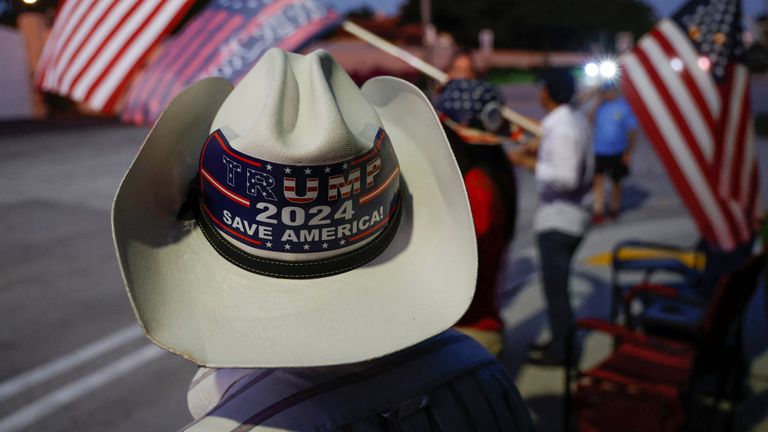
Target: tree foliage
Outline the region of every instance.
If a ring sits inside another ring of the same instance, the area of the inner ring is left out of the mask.
[[[495,36],[495,46],[501,48],[584,50],[589,48],[592,43],[613,41],[613,37],[617,32],[630,31],[638,37],[651,28],[656,19],[651,8],[639,0],[432,0],[432,19],[438,30],[451,33],[459,43],[468,46],[477,46],[478,32],[485,28],[493,29]],[[407,0],[401,9],[403,22],[420,22],[419,0]]]

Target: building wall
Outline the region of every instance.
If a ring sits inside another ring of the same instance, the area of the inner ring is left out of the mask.
[[[32,87],[28,61],[24,41],[20,33],[14,29],[4,26],[0,26],[0,56],[3,64],[0,68],[0,95],[2,95],[2,103],[0,103],[0,121],[32,118],[34,114],[32,96]]]

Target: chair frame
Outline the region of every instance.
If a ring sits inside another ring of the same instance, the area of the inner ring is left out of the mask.
[[[741,332],[743,325],[743,312],[760,282],[760,275],[764,272],[767,254],[765,252],[753,257],[744,265],[721,279],[710,303],[705,320],[701,325],[700,336],[697,340],[683,342],[657,336],[647,335],[633,328],[597,319],[579,319],[572,328],[568,340],[566,355],[564,417],[563,431],[570,431],[572,395],[572,383],[583,375],[578,369],[577,360],[574,355],[577,331],[598,331],[612,336],[616,343],[652,344],[663,349],[673,348],[676,344],[687,343],[696,353],[688,375],[689,386],[682,403],[687,416],[692,412],[695,393],[695,379],[701,376],[704,367],[711,358],[717,358],[722,349],[728,348],[738,355],[724,356],[726,361],[719,373],[714,398],[716,408],[729,395],[735,393],[728,389],[730,381],[739,382],[738,378],[742,373],[740,361],[743,350]],[[673,288],[658,284],[646,282],[631,288],[623,298],[629,302],[640,295],[648,294],[669,298],[678,298],[678,292]],[[732,411],[725,420],[730,427],[734,421]],[[628,317],[629,310],[625,303],[625,312]],[[643,384],[639,381],[633,384]]]

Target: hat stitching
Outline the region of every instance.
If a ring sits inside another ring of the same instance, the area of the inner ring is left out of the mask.
[[[231,263],[247,271],[269,276],[279,277],[286,279],[306,279],[310,277],[320,277],[343,273],[347,271],[361,266],[374,259],[374,256],[353,265],[337,269],[333,271],[320,273],[310,273],[299,275],[286,275],[286,274],[270,272],[261,270],[254,270],[236,262],[222,253],[217,246],[212,245],[222,257]]]

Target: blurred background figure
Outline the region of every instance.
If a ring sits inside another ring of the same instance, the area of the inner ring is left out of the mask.
[[[509,126],[503,119],[500,111],[505,99],[497,87],[487,82],[474,79],[476,74],[471,57],[467,51],[461,51],[452,62],[448,73],[452,78],[442,89],[435,102],[435,107],[439,114],[463,176],[473,216],[478,245],[478,278],[475,296],[468,310],[457,324],[457,328],[478,340],[493,354],[498,354],[503,346],[503,323],[499,315],[496,286],[507,244],[513,239],[516,213],[516,187],[512,168],[499,145],[478,142],[481,134],[485,139],[491,134],[495,136],[509,132]]]
[[[508,156],[514,164],[534,172],[539,196],[539,202],[534,218],[534,229],[537,235],[542,282],[552,338],[543,344],[532,344],[528,362],[545,366],[564,364],[567,335],[574,318],[568,290],[572,259],[589,225],[589,212],[584,202],[592,181],[593,163],[589,126],[585,118],[570,104],[575,92],[575,81],[569,70],[565,68],[553,68],[544,71],[539,79],[541,105],[548,113],[541,122],[542,137],[531,141],[522,148],[509,151]]]
[[[605,177],[608,176],[612,182],[612,187],[608,209],[608,216],[613,219],[618,218],[620,212],[622,195],[621,182],[629,173],[629,165],[637,137],[638,129],[638,122],[628,103],[622,95],[617,82],[612,81],[603,84],[597,95],[597,101],[591,116],[594,132],[595,172],[593,186],[593,223],[599,224],[605,220]]]
[[[470,51],[462,48],[457,53],[450,65],[448,72],[448,75],[451,80],[473,80],[477,78],[477,73],[475,69]]]

